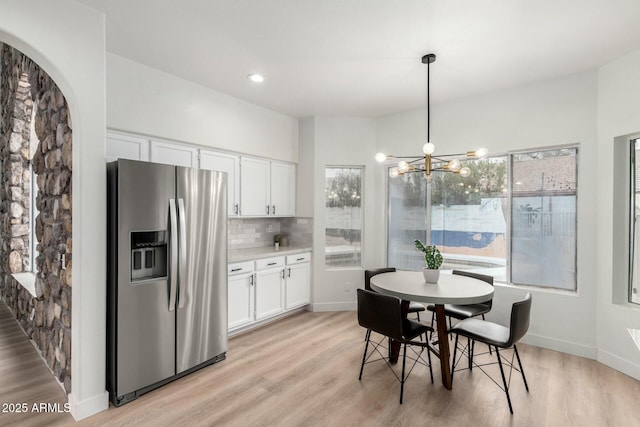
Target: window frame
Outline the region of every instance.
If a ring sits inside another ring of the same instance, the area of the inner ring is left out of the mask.
[[[487,157],[506,157],[507,166],[506,185],[507,192],[506,215],[506,249],[505,256],[506,260],[505,271],[506,282],[499,282],[510,286],[528,289],[537,289],[555,292],[567,292],[575,295],[578,291],[579,219],[580,167],[580,143],[565,144],[511,150],[495,153]],[[512,217],[513,184],[512,175],[513,155],[545,151],[562,150],[560,149],[572,149],[576,151],[575,158],[576,176],[575,204],[576,208],[575,219],[575,243],[574,266],[573,289],[560,288],[543,284],[535,284],[513,283],[512,278],[512,234],[513,228]],[[396,165],[387,165],[385,172],[387,221],[386,255],[387,263],[389,258],[389,226],[390,216],[389,183],[391,179],[388,171]],[[427,198],[428,226],[426,234],[430,239],[431,231],[431,212],[429,208],[431,203],[431,189],[429,185]]]
[[[359,264],[357,265],[333,266],[327,263],[326,252],[327,247],[326,240],[327,221],[326,200],[326,195],[325,197],[324,236],[324,240],[323,245],[325,250],[324,265],[325,270],[329,271],[342,270],[362,270],[364,263],[364,238],[365,240],[364,231],[365,227],[364,208],[365,180],[365,175],[366,169],[364,165],[343,165],[329,164],[324,166],[324,176],[325,180],[324,187],[326,191],[327,170],[332,169],[356,169],[360,171],[360,241]]]
[[[636,203],[638,191],[636,184],[638,179],[636,172],[638,160],[635,153],[640,149],[640,135],[633,135],[628,138],[629,148],[628,146],[629,154],[628,168],[629,174],[628,178],[629,188],[627,196],[629,201],[627,217],[629,234],[628,236],[629,242],[628,249],[627,294],[627,299],[630,304],[640,305],[640,292],[635,299],[633,290],[640,288],[640,283],[635,281],[639,279],[634,272],[638,270],[638,266],[636,266],[636,262],[640,261],[637,259],[636,252],[640,249],[637,241],[636,228],[638,227],[636,213]]]

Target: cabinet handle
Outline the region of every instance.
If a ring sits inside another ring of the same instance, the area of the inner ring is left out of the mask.
[[[283,268],[282,273],[282,279],[285,279],[285,271]]]
[[[272,214],[275,215],[275,205],[272,205]]]
[[[250,277],[250,286],[254,286],[254,276],[253,273]]]
[[[269,266],[275,265],[278,263],[276,262],[272,262],[267,264]]]
[[[240,271],[243,269],[241,268],[235,268],[230,270],[232,271],[230,272],[235,272]]]
[[[291,268],[289,268],[288,271],[288,278],[292,277],[291,276]]]
[[[269,215],[270,211],[270,206],[268,205],[266,205],[266,214]]]
[[[234,212],[235,214],[239,214],[239,204],[236,203],[234,206]]]
[[[298,258],[295,260],[300,261],[301,261],[305,259],[304,257],[302,258]]]

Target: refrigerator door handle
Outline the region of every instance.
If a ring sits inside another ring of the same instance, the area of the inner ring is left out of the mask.
[[[170,286],[169,297],[169,311],[174,311],[176,303],[177,272],[178,246],[177,219],[175,199],[169,199],[170,233],[169,239],[171,247],[170,248],[170,273],[169,282]]]
[[[183,198],[178,198],[178,208],[179,224],[180,228],[179,232],[180,236],[179,262],[180,280],[178,303],[178,308],[184,308],[187,294],[187,282],[182,280],[186,275],[186,252],[187,248],[186,235],[186,224],[184,202]]]

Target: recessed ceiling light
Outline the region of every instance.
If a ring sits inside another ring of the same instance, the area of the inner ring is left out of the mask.
[[[253,82],[258,83],[260,83],[264,81],[264,77],[260,74],[256,73],[252,73],[248,75],[247,78]]]

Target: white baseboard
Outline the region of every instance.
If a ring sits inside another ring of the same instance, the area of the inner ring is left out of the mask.
[[[634,363],[630,361],[608,352],[599,349],[597,358],[598,362],[602,363],[635,379],[640,381],[640,365]]]
[[[334,302],[332,303],[315,303],[311,304],[311,311],[316,312],[341,311],[353,311],[357,310],[357,302]]]
[[[596,348],[572,342],[560,340],[543,336],[528,333],[522,340],[523,343],[552,350],[596,360],[597,356],[597,350]]]
[[[70,407],[70,413],[76,421],[79,421],[90,416],[108,409],[109,407],[109,394],[105,389],[104,393],[99,394],[79,402],[73,393],[68,395],[68,400]]]

